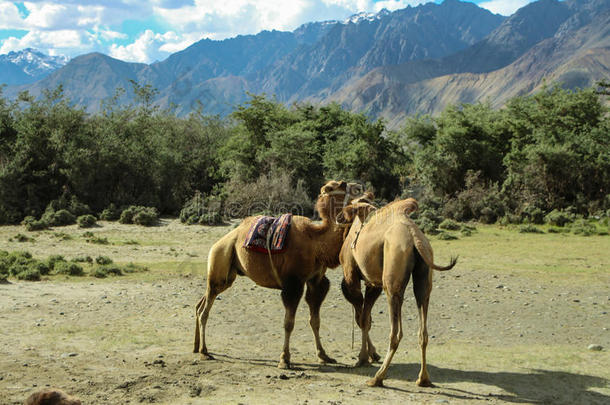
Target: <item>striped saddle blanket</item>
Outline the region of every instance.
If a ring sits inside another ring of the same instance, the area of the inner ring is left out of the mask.
[[[261,253],[268,253],[268,247],[270,247],[270,253],[273,254],[281,253],[287,249],[286,245],[292,217],[292,214],[284,214],[278,217],[262,216],[257,218],[256,222],[250,228],[244,242],[243,247]]]

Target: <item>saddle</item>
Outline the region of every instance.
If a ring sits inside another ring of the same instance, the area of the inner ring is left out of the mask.
[[[292,218],[292,214],[284,214],[278,217],[262,216],[257,218],[255,222],[250,228],[244,242],[243,247],[256,252],[263,253],[277,254],[285,251],[287,247],[287,240]]]

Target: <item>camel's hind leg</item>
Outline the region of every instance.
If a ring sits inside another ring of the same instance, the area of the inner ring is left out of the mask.
[[[391,326],[389,347],[385,358],[382,365],[374,377],[366,383],[370,386],[383,386],[383,381],[386,376],[388,368],[402,338],[403,334],[402,327],[401,310],[405,288],[408,283],[410,276],[414,266],[413,256],[408,253],[410,249],[409,245],[393,245],[391,241],[386,241],[384,245],[384,259],[382,280],[384,290],[387,296],[389,309],[389,314]],[[400,244],[405,241],[399,241]]]
[[[208,264],[207,289],[205,295],[201,298],[196,307],[196,325],[194,345],[194,353],[200,352],[202,358],[207,360],[213,358],[208,351],[205,340],[205,330],[210,310],[217,296],[231,286],[235,279],[237,274],[235,270],[231,267],[232,263],[232,246],[225,248],[222,246],[214,245],[211,250],[209,255]]]
[[[334,359],[329,357],[326,353],[321,343],[319,334],[320,322],[320,307],[328,292],[330,283],[327,277],[323,276],[322,278],[311,280],[307,282],[307,289],[305,298],[310,310],[310,320],[309,320],[314,336],[317,355],[322,363],[337,363]]]
[[[285,317],[284,322],[285,336],[283,349],[278,366],[278,368],[285,369],[290,368],[290,352],[289,348],[290,336],[294,328],[295,316],[298,305],[303,293],[304,283],[296,278],[288,278],[282,281],[283,286],[281,295],[285,310]]]
[[[366,286],[361,322],[363,331],[363,342],[366,338],[367,346],[368,346],[366,354],[369,362],[375,362],[380,360],[380,356],[377,352],[371,340],[369,332],[370,332],[372,322],[371,311],[376,301],[382,292],[382,288],[370,286]],[[364,331],[366,331],[366,335],[364,335]]]
[[[414,272],[413,277],[413,288],[418,308],[419,318],[419,342],[421,353],[421,369],[416,383],[418,386],[429,387],[433,387],[426,366],[426,351],[428,340],[427,319],[429,300],[432,287],[432,272],[424,262],[420,259]]]

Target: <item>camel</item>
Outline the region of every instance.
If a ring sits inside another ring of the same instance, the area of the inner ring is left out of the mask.
[[[370,199],[355,199],[343,209],[342,221],[352,223],[340,253],[340,260],[344,273],[342,288],[345,298],[354,306],[356,322],[361,329],[362,335],[362,344],[356,366],[361,366],[380,359],[369,337],[372,307],[383,289],[387,295],[391,327],[389,348],[382,365],[373,378],[366,383],[370,386],[383,386],[383,380],[403,334],[402,329],[401,310],[405,289],[412,274],[413,278],[413,289],[419,313],[419,342],[421,353],[421,367],[416,385],[428,387],[432,386],[426,366],[426,349],[428,341],[427,322],[428,305],[432,286],[432,270],[447,271],[454,267],[457,262],[457,257],[452,258],[449,265],[442,267],[434,264],[432,248],[427,238],[408,215],[418,209],[418,205],[415,199],[410,198],[393,202],[378,210],[370,203]],[[366,286],[364,299],[361,290],[361,281],[365,282]]]
[[[203,360],[212,359],[205,342],[205,329],[211,307],[216,297],[232,285],[237,275],[247,276],[259,286],[281,290],[281,296],[285,309],[284,327],[285,333],[283,350],[280,357],[278,367],[283,369],[291,367],[289,346],[290,336],[294,328],[295,314],[305,286],[307,286],[305,298],[310,310],[310,323],[313,333],[317,355],[322,363],[335,363],[336,361],[327,355],[321,343],[319,334],[320,320],[320,307],[327,294],[330,283],[325,274],[327,268],[336,268],[339,264],[338,256],[343,240],[343,230],[345,226],[337,223],[336,218],[345,204],[350,202],[354,196],[345,182],[331,180],[321,188],[316,207],[323,222],[317,224],[304,216],[294,216],[289,232],[287,248],[283,253],[268,255],[255,252],[241,247],[252,224],[256,221],[257,217],[250,217],[243,220],[239,226],[220,239],[211,247],[208,260],[207,287],[205,294],[196,306],[196,327],[194,345],[194,353],[199,352]]]

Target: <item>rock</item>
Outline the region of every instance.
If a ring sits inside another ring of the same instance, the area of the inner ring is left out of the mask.
[[[600,345],[595,344],[591,344],[588,346],[588,350],[593,351],[602,351],[603,349],[604,348]]]

